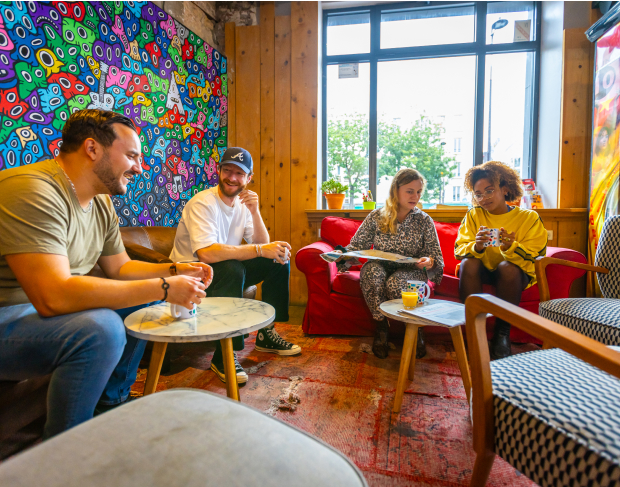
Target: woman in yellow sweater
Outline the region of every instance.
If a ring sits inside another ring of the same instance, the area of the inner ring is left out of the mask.
[[[455,257],[461,261],[459,273],[459,292],[462,303],[471,294],[482,293],[482,284],[494,284],[498,297],[515,305],[519,304],[522,291],[536,283],[534,264],[536,257],[546,255],[547,233],[540,218],[536,212],[511,205],[507,202],[518,201],[523,194],[519,173],[507,165],[493,160],[468,170],[465,179],[466,190],[472,193],[474,206],[466,215],[461,224],[455,246]],[[490,352],[492,360],[510,356],[510,324],[497,318],[493,337],[490,343]],[[499,229],[499,246],[487,246],[491,241],[490,229]]]

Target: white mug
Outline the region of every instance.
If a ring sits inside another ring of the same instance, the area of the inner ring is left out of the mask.
[[[416,292],[418,295],[418,303],[421,304],[425,303],[429,299],[431,294],[431,290],[429,285],[425,281],[407,280],[407,291],[412,292]]]
[[[194,303],[191,310],[183,306],[170,303],[170,313],[173,318],[180,319],[188,319],[196,316],[196,304]]]

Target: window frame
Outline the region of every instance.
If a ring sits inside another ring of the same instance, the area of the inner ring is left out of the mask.
[[[349,63],[370,63],[369,136],[368,144],[369,160],[369,189],[376,195],[377,179],[377,151],[378,129],[377,99],[378,91],[378,63],[384,61],[436,58],[441,57],[476,56],[476,69],[473,158],[474,166],[482,164],[484,149],[484,115],[486,56],[490,54],[532,52],[534,56],[534,64],[531,118],[525,122],[530,124],[532,132],[529,154],[524,154],[529,160],[528,169],[525,178],[532,178],[536,173],[540,75],[541,11],[540,2],[534,1],[533,26],[536,32],[534,41],[499,44],[486,44],[486,28],[487,6],[490,2],[483,1],[467,2],[403,2],[323,10],[321,83],[322,87],[322,181],[327,180],[327,66]],[[405,8],[444,8],[452,6],[470,6],[474,5],[474,42],[466,43],[381,49],[380,42],[381,15],[383,11]],[[370,53],[337,55],[327,56],[327,23],[330,16],[366,12],[370,13]],[[322,207],[326,208],[326,200],[322,196]]]

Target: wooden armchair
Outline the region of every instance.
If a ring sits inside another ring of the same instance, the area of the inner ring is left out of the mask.
[[[595,258],[595,266],[546,257],[540,257],[536,260],[535,267],[540,293],[539,315],[560,324],[607,345],[620,345],[620,216],[609,217],[604,225]],[[596,273],[602,293],[603,298],[571,298],[550,300],[549,285],[546,274],[547,265],[562,265]],[[549,344],[544,343],[544,348],[548,348]]]
[[[619,485],[620,476],[620,352],[567,328],[487,294],[470,296],[466,301],[466,329],[471,362],[473,439],[476,460],[470,486],[485,486],[496,454],[534,481],[543,486],[596,486]],[[529,352],[490,362],[486,331],[487,312],[558,348]]]

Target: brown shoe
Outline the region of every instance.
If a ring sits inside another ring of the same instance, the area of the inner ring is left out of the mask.
[[[388,340],[389,332],[389,326],[386,319],[377,323],[372,348],[372,350],[375,356],[381,359],[387,358],[389,350]]]

